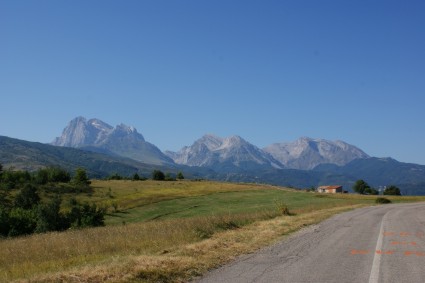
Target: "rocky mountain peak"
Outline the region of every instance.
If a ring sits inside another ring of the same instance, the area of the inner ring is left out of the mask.
[[[303,137],[293,142],[287,143],[275,143],[263,149],[272,155],[276,159],[289,168],[307,170],[312,169],[320,164],[334,164],[340,166],[342,166],[356,159],[366,158],[370,157],[368,155],[358,148],[342,141],[331,141],[323,139],[314,139],[306,137]]]
[[[103,149],[114,154],[134,159],[145,163],[154,164],[173,164],[172,160],[164,154],[155,146],[145,141],[143,135],[139,133],[136,128],[122,124],[117,125],[115,128],[108,124],[98,119],[92,119],[88,120],[83,117],[77,117],[71,121],[63,131],[61,136],[55,139],[51,144],[58,146],[63,146],[79,148],[96,148]]]
[[[113,137],[118,138],[122,138],[126,137],[127,138],[131,138],[135,140],[145,141],[145,140],[142,134],[138,133],[136,128],[129,126],[126,125],[121,123],[121,124],[118,125],[111,131],[110,136]]]
[[[222,138],[212,134],[206,134],[195,142],[195,144],[204,145],[209,150],[213,150],[221,146],[223,142],[223,140]]]
[[[54,140],[52,144],[54,145],[72,147],[78,147],[83,146],[86,144],[93,143],[96,139],[98,135],[99,129],[91,125],[91,124],[86,118],[79,116],[70,121],[67,127],[63,130],[62,135]]]
[[[99,130],[99,131],[103,131],[105,132],[109,131],[113,129],[113,127],[102,121],[94,118],[87,121],[86,123]],[[79,117],[85,120],[85,121],[87,120],[83,117]]]
[[[223,138],[209,134],[195,141],[193,145],[184,147],[179,152],[167,152],[165,153],[177,163],[192,166],[210,167],[220,171],[231,168],[237,168],[241,169],[250,168],[266,168],[264,167],[282,168],[281,164],[267,153],[264,152],[260,149],[238,136],[234,136]]]

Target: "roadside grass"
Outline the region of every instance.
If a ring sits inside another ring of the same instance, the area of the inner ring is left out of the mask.
[[[348,194],[315,194],[318,196],[324,198],[347,200],[351,200],[356,201],[360,200],[365,201],[373,201],[373,202],[379,197],[384,197],[390,200],[394,203],[418,202],[420,202],[425,201],[425,196],[404,196],[382,195],[370,195]]]
[[[346,210],[367,205],[373,205],[377,196],[339,195],[327,195],[302,192],[265,185],[183,181],[169,182],[93,181],[94,190],[91,195],[77,195],[80,200],[106,205],[112,200],[117,202],[119,213],[111,206],[106,227],[67,231],[62,233],[41,234],[18,238],[0,240],[0,282],[20,281],[29,282],[185,282],[244,253],[248,253],[279,240],[282,236]],[[425,197],[387,197],[394,202],[407,201],[424,201]],[[283,206],[287,207],[291,216],[281,215]]]
[[[61,233],[55,233],[41,234],[12,239],[0,240],[0,282],[6,282],[21,278],[30,278],[35,275],[88,265],[101,264],[106,260],[117,258],[124,258],[143,255],[159,255],[169,253],[179,247],[211,238],[217,232],[240,228],[256,221],[271,219],[278,215],[277,210],[272,212],[238,214],[180,219],[176,219],[133,224],[68,231]]]
[[[24,282],[186,282],[192,278],[201,275],[210,269],[230,261],[239,255],[252,252],[261,247],[275,242],[283,236],[311,224],[316,223],[336,213],[357,207],[358,205],[325,209],[293,216],[254,215],[202,218],[175,219],[162,221],[115,226],[33,236],[17,239],[0,241],[1,256],[0,263],[1,276],[0,281],[5,282],[17,281]],[[210,232],[206,234],[199,233],[200,230]]]

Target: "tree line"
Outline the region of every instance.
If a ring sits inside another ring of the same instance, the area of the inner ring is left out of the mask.
[[[61,209],[62,201],[61,193],[76,193],[85,192],[90,193],[92,189],[86,171],[82,168],[78,168],[72,176],[68,171],[55,167],[44,168],[32,173],[25,171],[4,170],[0,163],[0,236],[5,237],[9,237],[54,231],[61,231],[72,228],[78,228],[100,226],[104,226],[104,216],[107,209],[99,207],[94,204],[80,203],[73,198],[70,199],[67,210]]]
[[[153,170],[151,174],[151,178],[152,180],[163,181],[173,181],[185,179],[185,178],[182,172],[178,172],[175,176],[170,173],[165,173],[160,170]],[[141,176],[137,173],[134,173],[132,176],[128,177],[123,176],[117,173],[115,173],[105,178],[108,180],[124,180],[143,181],[148,179],[147,177]]]
[[[360,194],[376,195],[380,194],[378,190],[372,187],[366,182],[364,180],[360,179],[361,180],[357,180],[353,186],[353,191]],[[398,187],[394,185],[390,185],[383,190],[383,195],[401,195],[401,191]]]

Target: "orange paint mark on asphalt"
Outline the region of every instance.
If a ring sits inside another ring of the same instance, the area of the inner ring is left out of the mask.
[[[408,232],[402,232],[398,233],[390,231],[385,231],[387,232],[383,232],[383,236],[387,237],[390,236],[410,237],[415,237],[424,238],[425,236],[425,232],[418,232],[414,233]]]
[[[419,256],[423,257],[421,256],[425,256],[425,252],[413,251],[408,251],[404,252],[405,257],[406,256],[409,256],[414,255]]]
[[[377,254],[381,255],[386,254],[392,254],[395,252],[393,251],[387,251],[377,250],[376,253]]]
[[[393,241],[392,240],[391,245],[408,245],[415,246],[418,244],[415,242],[409,242],[403,241],[401,242],[397,241]]]
[[[352,251],[351,249],[351,254],[353,255],[362,254],[360,255],[365,255],[370,253],[370,251],[366,250],[357,250],[353,249]]]

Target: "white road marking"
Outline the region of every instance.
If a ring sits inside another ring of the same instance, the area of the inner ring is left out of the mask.
[[[374,257],[370,275],[369,279],[369,283],[378,283],[379,281],[379,273],[381,261],[381,255],[382,254],[374,253]],[[388,212],[383,216],[381,224],[378,238],[376,246],[375,251],[382,250],[383,239],[384,229],[384,223]]]

